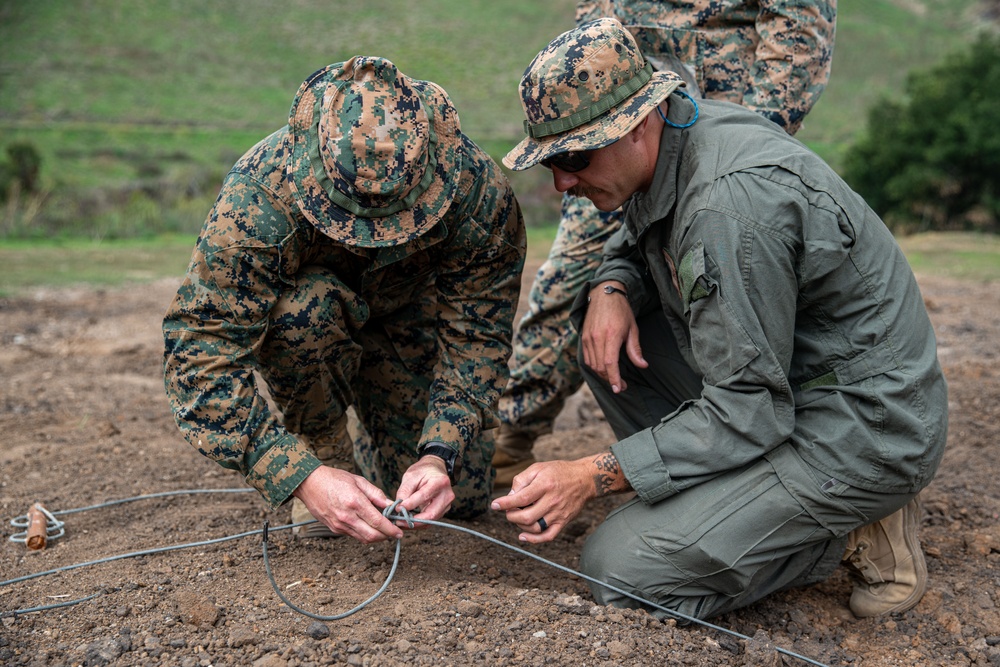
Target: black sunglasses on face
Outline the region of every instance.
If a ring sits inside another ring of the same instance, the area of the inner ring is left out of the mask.
[[[570,151],[566,152],[561,152],[540,161],[541,165],[549,169],[557,167],[561,170],[568,173],[576,173],[586,168],[589,164],[589,151]]]

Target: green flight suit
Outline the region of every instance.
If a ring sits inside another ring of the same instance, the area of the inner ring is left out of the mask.
[[[839,562],[849,531],[891,514],[931,481],[943,454],[947,427],[947,388],[937,357],[935,336],[913,273],[892,235],[875,213],[820,158],[772,123],[743,108],[711,100],[690,101],[675,93],[669,99],[669,119],[681,126],[700,114],[687,130],[664,126],[652,187],[626,201],[624,227],[609,241],[601,267],[574,305],[574,318],[581,321],[590,287],[608,279],[622,281],[639,322],[641,346],[650,368],[638,369],[621,356],[626,390],[616,396],[601,378],[587,371],[587,381],[619,438],[611,448],[638,497],[612,514],[587,542],[581,563],[585,572],[693,616],[705,617],[743,606],[781,588],[823,580]],[[631,604],[608,591],[594,589],[598,601]]]

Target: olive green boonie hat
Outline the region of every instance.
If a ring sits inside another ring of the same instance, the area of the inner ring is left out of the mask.
[[[624,136],[640,123],[645,116],[684,82],[677,74],[669,71],[655,72],[639,51],[632,34],[616,19],[603,18],[584,24],[559,36],[537,55],[523,75],[519,89],[526,118],[524,126],[527,137],[504,157],[503,163],[514,171],[524,170],[557,153],[597,149],[612,143]]]
[[[446,92],[434,83],[407,78],[387,59],[357,56],[345,62],[334,64],[317,71],[301,85],[292,104],[289,121],[291,151],[286,168],[295,201],[305,217],[324,234],[347,245],[372,248],[394,246],[416,238],[434,226],[445,215],[455,195],[461,162],[458,149],[460,127],[458,115]]]

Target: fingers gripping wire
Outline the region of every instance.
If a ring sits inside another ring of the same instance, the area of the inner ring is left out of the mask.
[[[538,555],[466,527],[450,523],[432,520],[412,518],[406,508],[398,508],[399,514],[393,515],[401,501],[397,501],[383,511],[383,515],[394,521],[405,521],[410,529],[417,523],[446,528],[465,533],[540,562],[553,568],[606,588],[673,617],[747,641],[752,639],[747,635],[665,607],[618,587],[544,558]],[[291,609],[316,620],[339,620],[359,611],[380,596],[387,588],[394,576],[399,562],[401,541],[397,539],[395,554],[391,570],[386,580],[377,592],[369,598],[350,610],[333,616],[322,616],[314,614],[292,604],[281,592],[271,573],[267,552],[267,527],[265,522],[263,552],[266,572],[272,586],[280,599]],[[780,647],[773,647],[776,652],[818,667],[828,667],[826,664]]]
[[[396,573],[401,553],[401,540],[396,540],[394,559],[389,573],[384,583],[371,597],[349,610],[335,615],[327,616],[312,613],[292,603],[282,592],[273,575],[268,554],[268,522],[265,521],[262,532],[262,551],[266,574],[277,596],[291,609],[310,618],[322,621],[333,621],[345,618],[361,610],[380,596],[388,587]],[[396,500],[382,512],[383,516],[395,520],[404,520],[409,528],[414,528],[414,523],[408,510],[399,506],[402,500]],[[393,513],[398,511],[398,515]]]

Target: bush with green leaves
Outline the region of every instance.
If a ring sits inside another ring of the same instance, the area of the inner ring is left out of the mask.
[[[0,163],[0,201],[5,200],[13,188],[17,188],[20,193],[33,193],[37,191],[41,164],[41,158],[37,149],[32,143],[23,141],[9,144],[6,148],[6,160]]]
[[[938,66],[908,75],[903,100],[884,99],[870,110],[865,134],[846,152],[844,167],[844,178],[861,194],[895,232],[904,233],[933,230],[968,230],[1000,233],[1000,57],[1000,36],[980,35],[967,51],[950,55]]]

